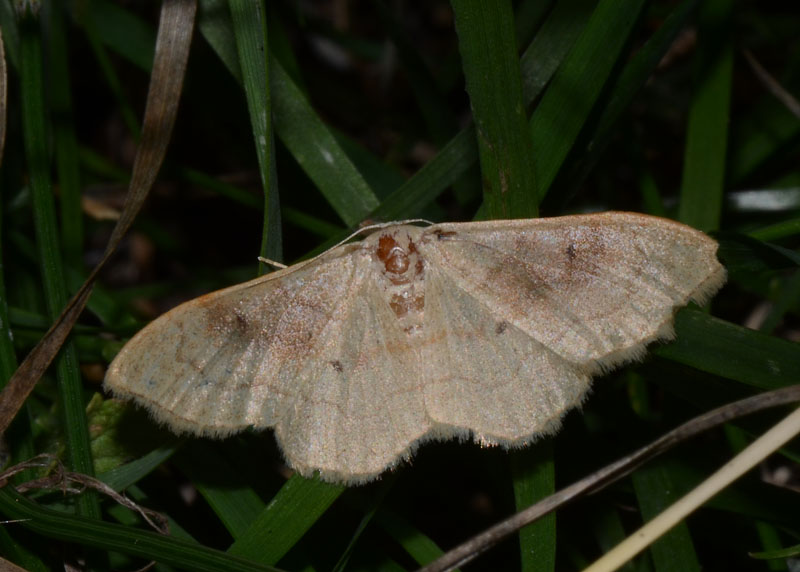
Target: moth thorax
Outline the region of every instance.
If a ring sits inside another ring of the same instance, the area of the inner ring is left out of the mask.
[[[421,278],[424,266],[414,242],[408,233],[394,229],[395,230],[382,232],[378,239],[374,254],[377,259],[382,274],[393,284],[397,285],[410,283],[417,279]]]
[[[420,331],[422,327],[425,301],[424,284],[424,262],[417,248],[412,227],[396,227],[382,231],[372,244],[373,259],[382,278],[382,289],[387,303],[406,333],[412,335]]]

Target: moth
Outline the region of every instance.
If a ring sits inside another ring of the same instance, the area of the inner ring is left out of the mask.
[[[647,344],[672,337],[675,310],[693,300],[702,304],[724,284],[726,273],[716,257],[717,243],[701,232],[669,220],[639,214],[610,212],[540,219],[435,224],[425,227],[403,224],[375,225],[363,241],[341,244],[308,261],[182,304],[149,324],[127,343],[110,365],[104,384],[115,396],[132,399],[176,432],[222,437],[250,428],[272,428],[289,465],[301,474],[349,484],[367,482],[411,456],[417,446],[430,439],[470,438],[481,444],[520,447],[557,430],[565,412],[582,402],[593,376],[643,355]]]

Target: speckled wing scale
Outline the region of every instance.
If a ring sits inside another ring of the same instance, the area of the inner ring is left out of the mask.
[[[604,213],[545,219],[438,224],[430,226],[380,225],[361,242],[340,245],[309,261],[183,304],[151,323],[126,345],[109,368],[105,384],[115,395],[132,398],[176,430],[220,437],[249,427],[272,427],[290,465],[306,476],[318,471],[323,479],[351,484],[370,480],[410,455],[419,443],[432,438],[469,437],[487,445],[521,446],[556,430],[564,413],[582,401],[593,375],[641,355],[649,342],[672,337],[673,312],[691,300],[702,303],[722,286],[726,274],[716,258],[717,243],[700,232],[668,220],[630,213]]]

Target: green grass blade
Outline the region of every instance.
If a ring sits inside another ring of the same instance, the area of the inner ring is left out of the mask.
[[[0,512],[13,519],[26,519],[21,524],[36,533],[50,538],[97,548],[129,554],[190,570],[214,572],[221,570],[234,570],[271,571],[276,569],[216,550],[204,547],[196,543],[116,524],[101,522],[75,515],[70,515],[38,506],[23,496],[5,488],[0,491]]]
[[[365,218],[379,204],[373,192],[336,140],[330,129],[323,123],[299,88],[290,78],[278,60],[270,58],[270,82],[275,129],[281,139],[347,226],[354,226]],[[221,6],[212,0],[204,0],[201,4],[201,31],[226,66],[237,79],[242,78],[236,51],[231,49],[229,38],[234,38],[232,21],[220,13]],[[118,49],[119,38],[103,36],[103,40]],[[138,58],[144,68],[149,71],[150,63]]]
[[[53,195],[49,175],[44,99],[41,37],[38,16],[28,12],[21,16],[21,84],[22,116],[26,155],[33,198],[34,216],[45,297],[50,318],[54,320],[66,303],[65,276],[61,258]],[[81,377],[74,345],[68,339],[56,360],[59,394],[64,412],[64,425],[69,465],[73,470],[89,475],[94,473],[83,397]],[[100,518],[100,511],[97,496],[91,492],[78,496],[77,509],[82,514]]]
[[[676,485],[668,465],[662,462],[654,462],[633,473],[632,479],[643,522],[648,522],[680,498]],[[694,548],[688,526],[685,522],[681,522],[648,548],[654,563],[654,569],[658,572],[699,572],[700,567]]]
[[[270,82],[274,120],[274,129],[301,167],[305,171],[347,226],[356,226],[379,204],[372,190],[338,143],[331,130],[322,122],[303,93],[276,58],[272,57],[269,64]],[[239,65],[233,61],[235,54],[224,39],[233,32],[224,33],[228,23],[225,18],[218,14],[219,6],[210,0],[204,0],[204,13],[214,16],[213,25],[201,25],[201,32],[210,34],[206,38],[229,70],[239,69]],[[242,76],[238,73],[232,72],[237,79]]]
[[[397,541],[408,554],[421,566],[430,563],[445,553],[432,539],[421,532],[400,516],[384,508],[375,515],[375,522]]]
[[[641,0],[601,0],[579,38],[550,84],[531,118],[530,125],[530,136],[532,140],[536,165],[537,196],[542,200],[550,190],[551,185],[590,114],[596,101],[619,60],[621,52],[634,29],[645,1]]]
[[[109,55],[105,49],[104,45],[121,46],[127,46],[131,44],[126,40],[133,29],[124,27],[110,36],[102,37],[99,31],[117,27],[109,26],[104,19],[107,14],[101,11],[87,10],[78,15],[87,39],[108,87],[114,96],[121,115],[127,128],[132,135],[138,138],[140,131],[140,125],[137,115],[130,104],[123,88],[122,81],[116,71]],[[149,47],[149,57],[145,69],[149,70],[152,65],[155,41],[155,34],[154,32]],[[128,56],[129,52],[125,49],[123,55]],[[106,45],[103,41],[112,43]]]
[[[477,158],[477,151],[473,126],[463,130],[453,137],[434,159],[425,164],[417,173],[383,200],[366,218],[378,220],[396,220],[417,216],[424,207],[431,202],[468,171]],[[546,84],[575,40],[593,4],[592,0],[566,0],[558,3],[552,15],[548,17],[533,43],[525,53],[521,61],[526,100],[530,102]],[[222,31],[226,29],[225,19],[215,0],[203,0],[201,14],[206,13],[210,21],[205,27],[201,16],[200,25],[201,30],[227,68],[238,78],[235,52],[225,40],[229,36]]]
[[[355,226],[380,204],[373,192],[338,143],[330,130],[321,120],[308,101],[277,60],[273,59],[270,64],[271,86],[274,96],[275,129],[282,141],[344,222],[349,226]]]
[[[397,51],[398,57],[407,77],[416,102],[431,139],[438,149],[444,148],[458,131],[456,117],[442,82],[437,80],[420,54],[418,48],[403,28],[399,20],[403,13],[395,13],[390,11],[382,0],[373,0],[373,4]],[[456,200],[463,204],[480,194],[480,175],[475,165],[471,162],[464,174],[452,184]],[[379,198],[386,196],[378,193]]]
[[[6,525],[0,529],[0,553],[3,559],[0,563],[5,568],[6,561],[10,561],[19,566],[26,572],[47,572],[52,569],[46,564],[30,549],[22,543],[16,541],[9,532]],[[9,567],[9,572],[19,572],[20,569]]]
[[[517,4],[515,11],[515,33],[518,44],[518,48],[523,48],[529,44],[536,31],[541,25],[548,13],[553,7],[555,0],[523,0]]]
[[[338,496],[345,490],[344,486],[325,483],[316,479],[306,479],[294,474],[252,524],[236,541],[229,549],[230,554],[245,557],[264,564],[275,564],[287,553],[315,522],[319,519]]]
[[[264,508],[264,503],[252,489],[231,475],[236,475],[235,469],[207,443],[200,441],[188,442],[174,460],[176,464],[191,480],[219,518],[234,539],[240,538],[253,523]]]
[[[477,125],[482,125],[477,117],[480,111],[486,113],[489,126],[484,134],[478,136],[483,176],[487,178],[487,162],[492,168],[493,153],[511,156],[509,162],[512,168],[500,178],[510,180],[512,172],[516,172],[528,186],[517,195],[524,200],[507,203],[499,213],[492,213],[492,193],[487,193],[487,216],[522,217],[536,216],[536,208],[530,209],[536,197],[530,170],[539,157],[531,156],[531,148],[526,143],[531,139],[525,134],[526,145],[519,145],[513,135],[519,134],[514,129],[522,129],[523,123],[515,112],[523,108],[521,91],[524,80],[524,99],[529,102],[536,98],[572,46],[588,15],[591,2],[563,2],[556,7],[518,63],[506,40],[510,35],[507,30],[508,21],[502,19],[503,11],[493,12],[484,4],[486,25],[468,20],[476,28],[466,47],[456,10],[457,26],[474,116]],[[530,452],[520,452],[513,457],[511,466],[517,507],[526,506],[554,491],[554,468],[552,447],[539,448],[529,457]],[[520,532],[522,566],[527,570],[553,570],[555,563],[555,515],[551,515]],[[492,30],[502,29],[507,28],[499,33],[506,39],[505,52],[484,48],[482,42],[492,46]],[[468,65],[473,56],[481,82],[471,91]],[[505,62],[506,66],[498,66],[497,77],[485,72],[485,68],[495,69],[494,60]],[[483,101],[483,108],[475,104],[476,91]],[[503,149],[502,145],[513,141],[514,150]],[[499,96],[491,91],[499,87],[503,93]],[[517,80],[520,68],[523,80]],[[465,47],[472,50],[465,53]]]
[[[180,440],[173,443],[169,443],[165,444],[135,460],[98,475],[98,479],[105,483],[114,490],[119,492],[131,486],[150,473],[156,468],[170,458],[176,451],[180,445]]]
[[[369,218],[377,220],[399,220],[405,218],[411,218],[419,214],[420,210],[433,201],[469,169],[477,158],[477,150],[474,127],[470,127],[460,132],[430,161],[400,187],[392,193],[370,214]]]
[[[526,115],[523,103],[519,60],[517,56],[513,16],[510,3],[500,0],[452,0],[461,57],[472,110],[472,116],[476,129],[485,203],[489,218],[533,217],[539,213],[532,172],[533,159],[531,143],[526,131]]]
[[[656,70],[658,65],[679,34],[684,29],[697,3],[697,0],[686,0],[673,10],[654,34],[631,57],[614,83],[608,100],[590,134],[582,135],[581,140],[586,142],[576,166],[572,169],[567,187],[575,191],[592,171],[610,143],[618,134],[618,122],[637,94]],[[642,183],[647,187],[642,191],[645,195],[644,202],[649,205],[646,211],[657,216],[664,216],[663,208],[652,179],[647,179]]]
[[[14,337],[10,329],[11,324],[9,318],[9,312],[4,273],[3,270],[7,267],[3,264],[2,251],[3,244],[0,240],[0,388],[4,387],[17,367],[18,365],[13,341]],[[0,226],[0,235],[2,235],[2,229]]]
[[[555,465],[553,457],[554,441],[547,439],[537,443],[529,449],[510,452],[511,473],[513,481],[516,510],[520,511],[555,492]],[[526,572],[550,571],[555,569],[556,551],[556,514],[553,512],[520,530],[519,535],[522,570]]]
[[[529,104],[537,98],[558,69],[584,29],[594,7],[594,2],[583,0],[563,0],[557,3],[524,53],[520,61],[524,99]],[[555,491],[554,442],[543,442],[531,451],[519,451],[512,455],[510,464],[514,487],[515,502],[518,509],[528,506]],[[556,549],[556,515],[553,513],[521,530],[519,534],[521,564],[523,570],[551,570],[555,569]]]
[[[729,156],[727,177],[730,185],[740,187],[753,180],[759,181],[759,172],[766,169],[770,162],[792,153],[793,145],[800,134],[800,123],[791,111],[777,102],[771,94],[767,94],[747,115],[735,121],[731,128],[731,145]]]
[[[595,0],[560,0],[556,5],[520,58],[520,69],[525,103],[529,105],[539,96],[567,55],[582,31],[596,4]]]
[[[369,217],[376,220],[398,220],[418,216],[422,209],[429,204],[467,172],[478,157],[474,125],[461,131],[431,160],[401,186],[389,195]],[[521,63],[526,102],[536,97],[555,71],[583,25],[582,15],[588,17],[593,0],[567,0],[559,3],[553,13],[545,22],[536,38],[523,57]]]
[[[14,344],[14,335],[11,328],[5,274],[9,269],[4,256],[6,252],[3,201],[0,201],[0,389],[4,388],[18,366]],[[24,408],[4,436],[7,446],[13,453],[13,460],[20,461],[33,457],[35,453],[29,412],[28,408]],[[32,572],[45,572],[47,568],[31,549],[15,539],[8,527],[0,525],[0,553],[6,558]],[[6,117],[0,117],[0,121],[5,123]]]
[[[678,220],[704,231],[716,230],[719,226],[725,177],[727,141],[733,66],[733,45],[730,35],[733,4],[730,0],[707,0],[701,4],[700,12],[698,61],[695,72],[696,86],[690,111],[687,141],[685,149],[683,179]]]
[[[764,559],[784,559],[800,555],[800,543],[789,547],[754,553],[750,553],[751,558]],[[784,567],[782,563],[777,563],[777,568],[770,567],[770,569],[784,570]]]
[[[19,59],[19,33],[17,25],[16,17],[11,0],[2,0],[0,3],[0,29],[2,29],[2,33],[6,56],[14,68],[19,69],[20,64]]]
[[[675,329],[678,336],[674,342],[653,348],[653,353],[697,369],[762,389],[775,389],[796,383],[800,376],[800,355],[796,344],[711,317],[700,311],[685,309],[676,316]]]
[[[767,333],[772,333],[784,319],[786,314],[790,312],[792,308],[800,307],[800,269],[795,271],[792,275],[783,280],[777,281],[776,288],[776,292],[773,303],[766,317],[759,328],[760,331]]]
[[[373,0],[373,4],[383,25],[396,47],[398,56],[407,74],[409,83],[432,140],[436,145],[440,147],[446,144],[456,130],[456,119],[451,108],[427,66],[420,56],[417,48],[405,34],[393,15],[382,0]]]
[[[0,200],[0,390],[5,386],[18,366],[14,344],[14,335],[11,329],[11,323],[9,317],[9,308],[5,274],[10,269],[5,255],[7,251],[5,221],[4,202]],[[31,449],[23,459],[34,455]],[[0,118],[4,123],[6,118]]]
[[[347,234],[347,230],[338,225],[332,224],[319,218],[308,215],[300,210],[285,206],[282,210],[282,218],[285,223],[296,226],[324,239],[332,239],[339,236]]]
[[[800,235],[800,218],[791,218],[766,227],[754,230],[749,232],[749,236],[765,242],[777,240],[791,236]]]
[[[244,87],[260,171],[260,176],[265,196],[262,235],[261,256],[278,262],[283,261],[281,237],[280,206],[276,171],[274,161],[272,122],[272,111],[269,78],[269,52],[267,38],[267,28],[262,4],[244,0],[231,0],[230,7],[235,36],[237,41],[238,57],[241,67]],[[267,267],[259,262],[259,268],[262,274]]]
[[[84,242],[82,205],[77,143],[73,121],[69,74],[68,49],[65,35],[64,14],[59,4],[45,4],[49,34],[48,50],[49,72],[49,99],[52,111],[52,121],[56,162],[60,192],[60,202],[61,240],[67,266],[80,271],[84,265],[82,259]]]
[[[379,199],[383,199],[403,184],[406,178],[400,170],[394,166],[387,163],[381,158],[375,155],[349,136],[335,129],[331,130],[344,151],[354,164]]]
[[[610,507],[598,504],[594,506],[592,512],[590,525],[597,544],[600,548],[602,553],[609,551],[625,539],[627,535],[618,511],[615,507]],[[649,572],[650,568],[643,566],[635,567],[631,562],[618,569],[623,572]],[[582,567],[588,566],[589,562],[583,562]]]
[[[238,63],[238,52],[235,36],[232,31],[233,25],[228,3],[224,0],[199,0],[198,4],[197,25],[202,35],[216,53],[222,62],[238,83],[242,83],[242,70]]]
[[[101,43],[110,47],[119,55],[135,64],[141,69],[149,70],[153,62],[156,39],[156,35],[152,26],[131,11],[116,2],[105,0],[92,0],[90,8],[93,22],[96,26],[93,31],[96,35],[95,39]]]
[[[347,545],[336,563],[331,570],[334,572],[343,572],[348,569],[350,559],[357,545],[363,534],[378,512],[387,494],[393,487],[396,479],[396,475],[391,475],[384,479],[370,497],[368,506],[364,507],[362,516]]]
[[[257,195],[242,188],[204,173],[195,169],[173,165],[170,170],[174,172],[183,180],[211,191],[230,200],[240,204],[246,207],[256,209],[263,208],[263,202]]]
[[[780,536],[776,526],[757,520],[752,524],[761,543],[762,549],[769,550],[776,550],[780,548]],[[751,440],[745,431],[731,424],[727,424],[724,428],[726,436],[731,445],[731,450],[738,454],[750,444]],[[767,569],[776,571],[782,569],[778,562],[771,562]]]

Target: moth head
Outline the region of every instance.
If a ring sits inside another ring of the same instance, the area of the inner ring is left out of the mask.
[[[422,274],[424,266],[416,245],[420,235],[420,229],[409,226],[397,226],[384,229],[370,236],[367,241],[372,252],[373,258],[378,266],[381,273],[394,284],[408,283]]]

